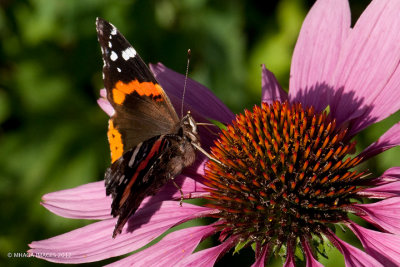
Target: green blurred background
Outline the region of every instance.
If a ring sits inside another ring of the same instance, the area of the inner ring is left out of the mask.
[[[102,84],[101,74],[102,62],[95,29],[95,18],[99,16],[111,21],[131,42],[146,62],[161,62],[178,72],[185,73],[187,48],[191,48],[192,56],[189,76],[207,86],[235,112],[240,112],[260,102],[261,63],[265,63],[275,74],[283,86],[287,89],[291,56],[302,21],[314,1],[283,0],[279,1],[245,1],[167,0],[107,1],[89,0],[83,1],[61,0],[56,1],[40,0],[0,0],[0,203],[1,207],[0,232],[0,266],[48,266],[53,264],[33,258],[7,258],[7,252],[26,252],[31,241],[44,239],[84,225],[91,222],[61,218],[49,212],[39,204],[43,194],[101,180],[110,160],[106,137],[107,117],[96,104]],[[399,113],[390,118],[365,130],[358,139],[358,148],[362,149],[375,140],[395,122],[399,121]],[[367,168],[378,174],[397,163],[400,150],[394,149],[368,162]],[[219,266],[250,266],[253,261],[251,249],[242,251],[239,255],[225,257],[220,261]],[[354,21],[370,1],[350,1]],[[329,248],[333,258],[327,266],[343,266],[343,259],[334,248]],[[351,235],[346,240],[354,239]]]

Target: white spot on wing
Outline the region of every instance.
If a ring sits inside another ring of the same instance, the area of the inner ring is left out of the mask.
[[[130,58],[134,58],[136,56],[136,52],[135,49],[131,48],[133,47],[129,47],[122,52],[122,56],[126,61],[130,59]]]
[[[117,68],[117,71],[120,72],[121,72],[121,70],[118,66]]]
[[[113,62],[114,61],[118,59],[118,55],[113,51],[112,50],[110,58]]]
[[[108,44],[109,48],[112,48],[112,44],[109,40]]]
[[[116,35],[117,34],[117,30],[115,26],[112,25],[112,28],[111,35]],[[110,37],[111,39],[111,36]]]

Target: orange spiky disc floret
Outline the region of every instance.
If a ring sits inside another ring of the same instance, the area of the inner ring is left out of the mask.
[[[270,105],[264,103],[260,106],[255,106],[252,112],[246,110],[244,114],[237,115],[236,120],[223,131],[212,149],[212,153],[222,164],[210,160],[206,166],[206,184],[210,187],[209,206],[221,211],[213,215],[221,220],[219,226],[225,234],[239,235],[244,240],[251,240],[259,242],[273,242],[279,246],[288,242],[298,242],[298,237],[315,235],[319,236],[323,230],[335,223],[347,220],[346,208],[357,198],[356,192],[364,188],[365,172],[354,171],[353,168],[361,162],[362,158],[348,156],[355,150],[355,143],[345,139],[347,130],[336,126],[335,120],[331,120],[326,112],[318,113],[312,108],[304,108],[299,104],[281,103],[277,101]]]

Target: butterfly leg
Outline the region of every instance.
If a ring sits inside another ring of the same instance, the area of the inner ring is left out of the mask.
[[[168,180],[171,180],[174,185],[179,191],[181,196],[180,199],[180,205],[182,208],[182,204],[183,202],[184,196],[183,192],[181,188],[175,181],[175,176],[170,173],[168,173],[167,176]]]
[[[176,181],[175,183],[174,178],[170,179],[172,180],[172,182],[176,188],[180,191],[181,196],[180,201],[180,205],[182,208],[182,205],[184,197],[183,192],[180,186],[176,184]]]

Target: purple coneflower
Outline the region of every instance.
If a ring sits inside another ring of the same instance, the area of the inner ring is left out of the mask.
[[[344,256],[346,266],[400,266],[400,167],[394,167],[377,177],[365,170],[355,168],[362,162],[400,143],[400,123],[396,124],[362,152],[355,155],[355,144],[352,140],[358,132],[400,110],[400,0],[374,0],[366,9],[352,29],[350,25],[350,12],[347,0],[318,0],[304,21],[292,60],[289,94],[282,90],[272,73],[262,67],[262,104],[235,117],[229,110],[204,87],[193,81],[189,81],[185,104],[199,119],[210,118],[229,124],[217,138],[206,131],[202,131],[202,144],[223,164],[218,164],[200,157],[197,163],[184,171],[178,180],[186,199],[201,198],[207,200],[207,205],[201,206],[186,203],[179,207],[180,193],[170,183],[155,196],[147,198],[125,227],[120,235],[113,239],[112,234],[116,219],[110,216],[111,199],[105,196],[104,182],[98,182],[63,191],[48,194],[43,197],[43,205],[56,214],[70,218],[97,219],[101,221],[62,235],[30,244],[30,252],[49,261],[65,263],[92,262],[126,254],[141,248],[172,227],[199,217],[215,217],[213,224],[186,228],[170,233],[153,245],[114,263],[115,265],[156,266],[211,266],[225,253],[234,247],[253,246],[255,253],[254,266],[264,266],[272,255],[285,255],[284,266],[294,266],[296,261],[305,261],[308,266],[322,266],[317,260],[322,252],[318,248],[329,240]],[[156,77],[175,104],[179,104],[184,77],[159,64],[151,67]],[[350,229],[360,240],[364,251],[341,240],[335,235],[335,226]],[[219,235],[220,245],[193,253],[200,241],[215,234]],[[354,215],[377,227],[373,230],[365,228],[352,221]],[[108,114],[112,114],[112,109],[103,98],[99,103]],[[361,204],[369,199],[379,199],[369,204]]]

